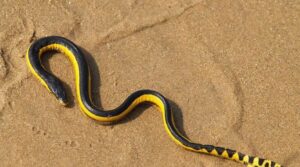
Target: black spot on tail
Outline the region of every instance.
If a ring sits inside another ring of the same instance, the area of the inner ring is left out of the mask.
[[[262,165],[265,160],[266,159],[263,159],[259,158],[259,163],[258,161],[259,165]]]
[[[245,154],[238,152],[239,160],[242,161],[245,156]]]
[[[249,156],[249,163],[251,163],[252,164],[254,160],[254,157],[253,156]]]
[[[271,167],[275,167],[275,162],[271,162]]]
[[[203,145],[204,150],[205,148],[210,154],[212,151],[215,147],[211,145]]]
[[[226,150],[224,148],[220,147],[215,147],[216,150],[219,155],[223,155],[221,154]]]
[[[227,149],[226,150],[228,154],[229,158],[232,158],[233,154],[237,153],[236,152],[235,150]]]

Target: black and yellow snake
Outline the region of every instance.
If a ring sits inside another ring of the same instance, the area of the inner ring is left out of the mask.
[[[161,111],[165,129],[173,141],[177,144],[188,150],[196,152],[204,153],[244,163],[252,167],[281,167],[281,165],[270,160],[263,159],[258,157],[251,156],[226,148],[195,143],[186,138],[179,132],[175,126],[171,108],[168,102],[164,96],[157,92],[152,90],[140,90],[133,93],[125,99],[125,101],[118,107],[112,110],[104,111],[96,107],[91,100],[91,78],[89,66],[81,50],[72,42],[62,37],[56,36],[52,36],[48,37],[42,38],[33,43],[28,50],[26,56],[27,63],[30,70],[49,91],[55,95],[59,102],[65,105],[67,104],[67,98],[65,90],[61,81],[56,77],[47,71],[42,64],[41,57],[46,51],[55,51],[60,52],[68,56],[72,63],[75,71],[76,85],[76,91],[77,97],[80,107],[85,114],[96,120],[104,122],[110,122],[119,120],[125,117],[129,113],[138,105],[145,102],[149,102],[155,104]]]

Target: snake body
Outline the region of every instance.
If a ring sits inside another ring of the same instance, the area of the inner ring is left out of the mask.
[[[175,125],[171,108],[166,98],[158,92],[151,90],[139,90],[128,96],[122,104],[113,110],[105,111],[100,109],[93,104],[91,96],[91,77],[89,67],[83,54],[79,48],[71,41],[65,38],[57,36],[51,36],[42,38],[34,42],[29,48],[26,55],[26,59],[29,69],[34,75],[49,91],[55,95],[59,102],[65,105],[67,104],[67,98],[65,90],[61,81],[56,77],[47,71],[42,64],[41,58],[44,53],[50,51],[56,51],[68,56],[72,63],[75,71],[76,85],[76,92],[78,101],[81,109],[85,114],[93,119],[104,122],[108,122],[117,121],[125,117],[129,113],[138,105],[145,102],[149,102],[155,104],[160,109],[165,129],[173,141],[177,144],[188,150],[196,152],[208,154],[244,163],[252,167],[282,167],[278,163],[257,157],[244,154],[231,149],[195,143],[183,136],[177,129]]]

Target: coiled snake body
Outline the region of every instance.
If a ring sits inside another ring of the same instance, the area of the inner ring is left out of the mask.
[[[48,51],[58,51],[68,56],[72,63],[75,71],[76,85],[76,91],[77,97],[81,110],[90,117],[96,120],[104,122],[110,122],[119,120],[125,117],[129,113],[138,105],[144,102],[149,102],[158,106],[162,114],[165,129],[173,141],[177,144],[188,150],[196,152],[204,153],[237,161],[252,167],[280,167],[281,165],[270,160],[262,159],[257,157],[246,155],[237,151],[221,147],[217,147],[212,145],[206,145],[195,143],[186,138],[179,132],[175,126],[172,111],[168,102],[164,96],[157,92],[152,90],[140,90],[133,93],[125,99],[125,101],[118,107],[112,110],[104,111],[96,107],[91,100],[91,81],[89,68],[83,54],[77,46],[72,42],[62,37],[54,36],[42,38],[33,43],[28,50],[26,56],[27,63],[30,70],[49,91],[55,95],[59,102],[65,105],[67,104],[67,98],[66,93],[61,81],[56,77],[47,71],[43,66],[41,60],[41,56]]]

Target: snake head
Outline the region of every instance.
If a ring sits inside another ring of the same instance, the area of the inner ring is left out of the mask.
[[[57,99],[62,105],[66,106],[68,104],[68,100],[67,97],[66,92],[61,81],[54,77],[49,77],[47,80],[47,84],[50,91],[50,92],[54,94]]]

